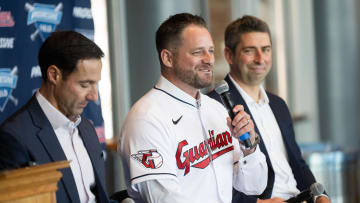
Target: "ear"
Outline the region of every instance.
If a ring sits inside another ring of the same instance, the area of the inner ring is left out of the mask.
[[[173,67],[174,60],[173,59],[173,55],[169,50],[165,49],[163,49],[160,54],[162,62],[166,67]]]
[[[228,64],[232,65],[234,62],[234,58],[235,54],[233,53],[232,52],[230,49],[231,48],[225,47],[224,52],[225,59],[227,60]]]
[[[49,82],[53,84],[55,84],[59,82],[61,79],[62,81],[62,75],[60,70],[57,66],[53,65],[50,65],[47,70],[47,77]]]

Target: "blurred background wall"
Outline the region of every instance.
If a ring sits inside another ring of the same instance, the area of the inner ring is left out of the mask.
[[[216,47],[216,59],[214,83],[222,79],[229,70],[223,55],[224,44],[223,35],[225,27],[233,20],[247,14],[256,16],[268,22],[272,32],[273,50],[273,65],[272,70],[265,83],[266,89],[277,94],[286,100],[293,116],[297,140],[301,145],[306,159],[319,182],[323,184],[334,202],[359,202],[359,165],[358,146],[360,141],[359,108],[360,85],[358,81],[359,74],[359,27],[360,17],[357,11],[360,6],[356,0],[221,0],[154,0],[150,1],[140,0],[110,0],[106,1],[92,0],[95,25],[95,39],[109,50],[109,65],[103,73],[103,83],[100,87],[100,92],[110,92],[103,103],[106,137],[117,139],[124,119],[131,105],[155,85],[161,73],[155,46],[155,32],[161,22],[171,15],[182,12],[187,12],[200,15],[206,19]],[[120,159],[116,152],[109,150],[107,163],[109,188],[110,193],[124,189]]]

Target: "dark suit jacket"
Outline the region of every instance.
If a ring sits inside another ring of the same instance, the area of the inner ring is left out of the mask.
[[[66,160],[66,157],[51,125],[41,108],[35,96],[33,96],[28,103],[3,123],[0,127],[0,170],[18,168],[26,165],[30,162],[35,162],[38,164],[43,164],[57,161]],[[79,133],[92,163],[95,176],[95,186],[92,190],[99,202],[107,202],[109,201],[105,191],[105,185],[104,160],[100,144],[93,126],[87,119],[82,118],[81,122],[78,127]],[[61,170],[63,177],[58,183],[58,189],[56,193],[57,202],[64,203],[75,203],[80,202],[74,178],[70,168],[66,168]]]
[[[284,142],[289,159],[289,163],[295,178],[297,182],[297,188],[301,191],[309,188],[311,184],[315,182],[315,179],[307,164],[306,164],[301,155],[301,152],[297,143],[296,143],[292,121],[289,111],[285,102],[281,98],[277,96],[267,92],[269,100],[269,104],[273,112],[279,126]],[[271,198],[274,182],[274,171],[267,152],[266,148],[262,140],[259,145],[260,149],[266,157],[268,168],[268,176],[267,187],[261,195],[257,196],[248,196],[238,191],[233,190],[233,198],[232,202],[236,203],[245,202],[247,203],[256,202],[257,198],[266,199]],[[254,120],[249,109],[241,95],[236,88],[228,76],[226,76],[225,80],[228,84],[230,93],[235,104],[240,104],[244,106],[245,110],[251,117],[254,122]],[[214,90],[207,95],[221,102],[220,97]],[[255,130],[261,139],[261,134],[260,134],[255,122]]]

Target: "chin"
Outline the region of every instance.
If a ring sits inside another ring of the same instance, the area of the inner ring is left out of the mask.
[[[75,116],[81,115],[83,113],[83,109],[79,110],[73,112]]]
[[[204,83],[210,83],[211,84],[213,77],[212,73],[211,75],[207,75],[207,76],[201,78],[202,83],[206,84]]]
[[[200,89],[209,87],[211,85],[211,81],[201,81],[203,82],[199,84],[197,88],[199,88]]]

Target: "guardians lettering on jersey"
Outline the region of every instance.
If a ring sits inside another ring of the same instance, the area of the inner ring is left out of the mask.
[[[188,145],[187,139],[179,142],[178,147],[176,153],[176,162],[179,169],[185,169],[184,175],[187,175],[190,171],[190,166],[203,169],[209,165],[210,161],[215,159],[228,152],[232,151],[235,148],[232,144],[232,138],[229,132],[227,131],[218,134],[214,138],[214,130],[210,130],[208,131],[210,138],[205,141],[205,140],[198,145],[191,148],[183,152],[183,148]],[[206,141],[209,145],[211,152],[218,150],[220,150],[214,153],[215,154],[210,153],[211,157],[209,156],[199,162],[198,160],[208,155],[208,151],[206,145]],[[185,158],[183,161],[181,157]]]

